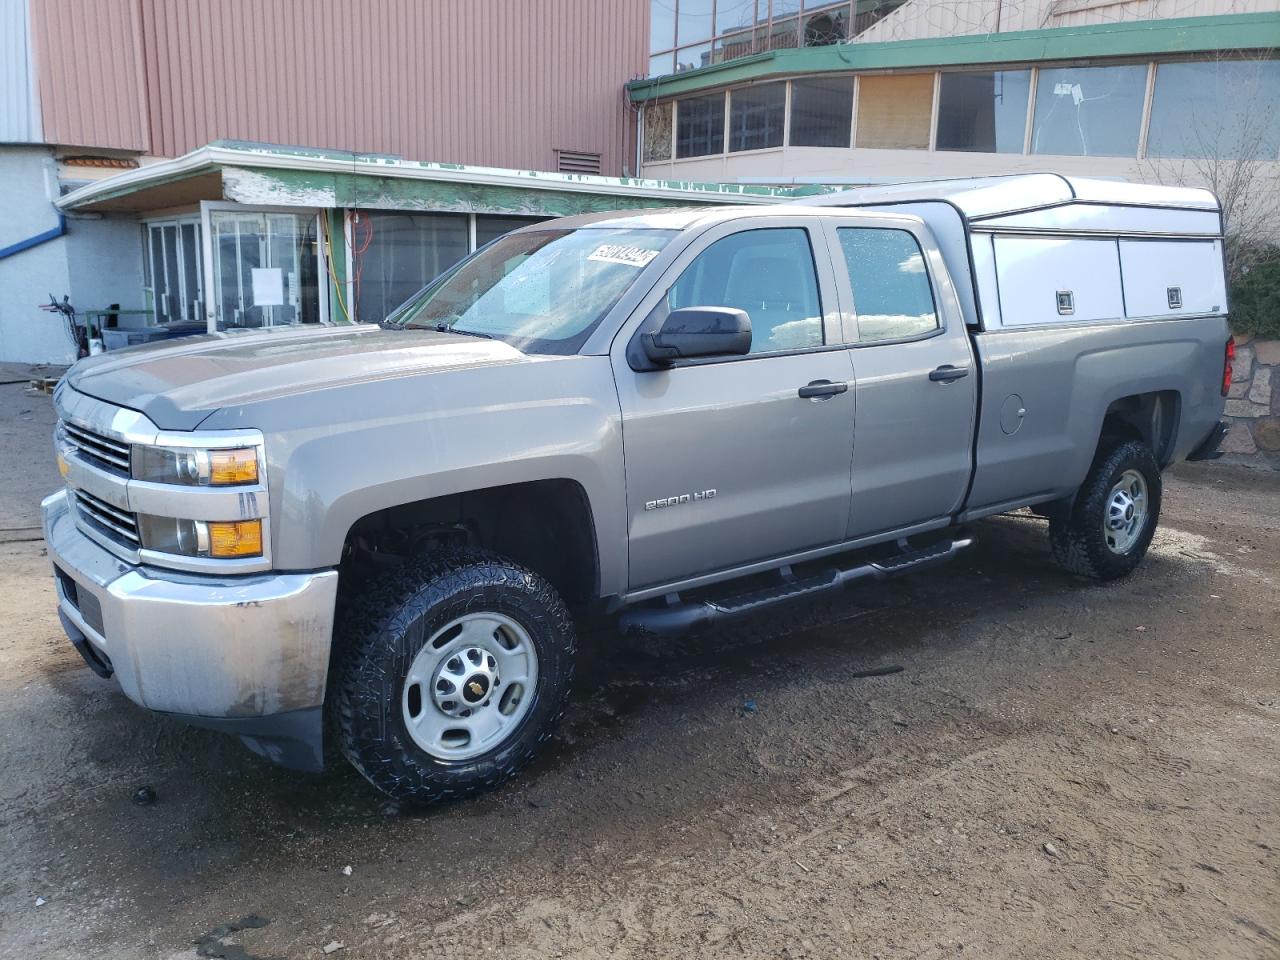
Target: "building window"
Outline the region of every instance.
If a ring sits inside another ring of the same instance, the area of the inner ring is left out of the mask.
[[[1074,156],[1136,156],[1146,88],[1147,65],[1040,69],[1038,76],[1031,149],[1033,154]]]
[[[161,324],[205,321],[202,285],[202,228],[197,220],[167,222],[150,222],[146,227],[148,238],[145,274],[151,291],[155,322]]]
[[[528,225],[541,222],[546,218],[534,217],[487,215],[476,215],[475,234],[475,243],[477,249],[505,234]]]
[[[901,5],[906,0],[858,0],[856,6],[849,0],[663,0],[650,0],[650,76],[659,76],[772,50],[837,43],[856,35]]]
[[[724,96],[721,92],[708,95],[678,100],[677,114],[676,157],[683,158],[724,153]]]
[[[668,101],[663,103],[651,103],[646,105],[644,111],[644,142],[642,158],[644,162],[652,162],[670,160],[672,155],[672,103]]]
[[[675,48],[675,5],[674,0],[654,0],[650,4],[650,44],[649,48],[651,53]]]
[[[715,306],[742,309],[747,313],[752,325],[752,353],[800,349],[823,345],[822,313],[814,261],[806,230],[798,228],[772,228],[743,231],[718,240],[701,253],[684,271],[668,292],[667,305],[672,309],[694,306]]]
[[[738,31],[749,30],[756,24],[756,0],[716,0],[715,7],[716,22],[715,31],[718,37]],[[765,0],[766,18],[767,16],[767,0]]]
[[[676,51],[675,60],[675,72],[680,73],[701,68],[710,64],[712,55],[712,48],[710,42],[698,46],[686,47]]]
[[[909,74],[905,75],[873,75],[859,77],[856,142],[857,147],[888,149],[928,149],[932,116],[934,74]]]
[[[429,282],[467,254],[469,245],[469,223],[466,214],[443,214],[355,211],[352,227],[356,319],[362,322],[378,322]]]
[[[649,57],[650,59],[648,74],[649,77],[671,75],[674,71],[674,53],[670,51]]]
[[[839,228],[837,232],[852,288],[860,342],[906,339],[923,335],[938,329],[939,323],[924,259],[918,243],[912,234],[901,230],[861,228]]]
[[[839,4],[830,8],[806,14],[801,40],[803,45],[808,47],[828,45],[840,42],[847,38],[849,23],[849,9],[847,4]],[[814,5],[810,3],[806,8],[811,9]]]
[[[684,45],[712,40],[713,32],[713,0],[679,0],[677,11],[677,44]]]
[[[1280,153],[1280,65],[1280,60],[1218,60],[1159,64],[1157,68],[1146,151],[1150,157],[1209,159],[1276,159]]]
[[[739,151],[779,147],[783,144],[784,134],[786,87],[785,83],[778,82],[737,89],[730,92],[729,151]]]
[[[792,82],[790,132],[789,144],[793,146],[848,147],[850,142],[853,96],[853,77],[799,79]]]
[[[936,144],[936,149],[993,153],[1019,153],[1023,151],[1030,78],[1030,70],[946,73],[941,77]]]

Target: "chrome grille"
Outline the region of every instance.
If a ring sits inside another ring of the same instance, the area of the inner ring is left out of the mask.
[[[140,548],[140,539],[136,517],[134,513],[122,510],[82,490],[73,490],[78,511],[81,517],[105,535],[129,549],[136,550]]]
[[[109,471],[127,477],[130,473],[130,444],[92,431],[64,419],[62,423],[66,438],[80,456]]]

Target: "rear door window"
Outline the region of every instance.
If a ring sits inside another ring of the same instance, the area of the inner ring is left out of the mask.
[[[752,324],[752,353],[787,351],[823,346],[824,341],[821,302],[814,259],[807,230],[800,228],[764,228],[739,232],[714,242],[689,265],[668,292],[668,305],[671,310],[687,307],[730,307],[745,310]]]
[[[860,343],[916,338],[939,329],[939,319],[922,251],[915,237],[907,231],[888,228],[841,228],[837,232],[852,290]]]

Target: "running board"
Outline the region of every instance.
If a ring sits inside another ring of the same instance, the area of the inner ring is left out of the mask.
[[[828,568],[805,577],[794,577],[790,567],[782,567],[778,582],[757,589],[716,599],[682,600],[678,593],[667,594],[662,605],[638,605],[624,610],[619,617],[619,628],[624,632],[638,632],[670,636],[693,632],[750,615],[782,604],[835,592],[854,582],[866,579],[879,580],[947,561],[974,543],[974,538],[966,536],[952,540],[946,540],[921,548],[908,548],[894,555],[848,568]]]

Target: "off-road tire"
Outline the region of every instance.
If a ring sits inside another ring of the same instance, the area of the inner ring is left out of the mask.
[[[1160,470],[1150,449],[1138,440],[1113,441],[1101,446],[1072,506],[1051,514],[1049,528],[1051,551],[1057,563],[1073,575],[1106,581],[1120,578],[1132,572],[1144,558],[1158,523],[1162,492]],[[1104,536],[1103,523],[1109,492],[1126,470],[1138,470],[1146,484],[1147,500],[1145,527],[1127,553],[1118,554],[1109,547]]]
[[[347,605],[340,620],[334,693],[334,726],[341,753],[376,787],[398,801],[421,804],[465,797],[494,788],[513,775],[531,759],[562,717],[574,670],[576,638],[573,622],[557,591],[539,575],[499,555],[485,551],[465,550],[427,556],[406,566]],[[499,613],[515,619],[528,631],[537,653],[539,669],[532,704],[517,727],[491,751],[466,760],[441,760],[419,748],[407,731],[401,707],[404,680],[414,657],[436,631],[462,615],[482,611]]]

